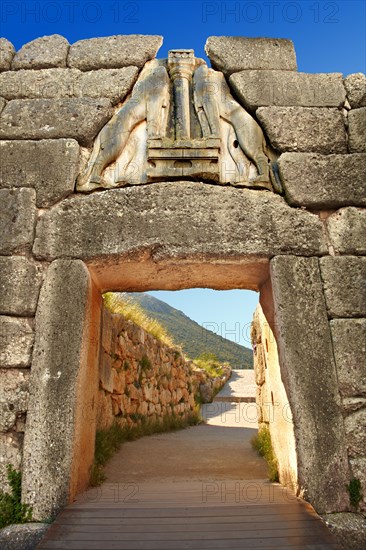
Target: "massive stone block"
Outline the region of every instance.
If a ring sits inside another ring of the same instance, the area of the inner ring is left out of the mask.
[[[361,489],[363,494],[363,498],[360,504],[362,510],[365,515],[366,509],[366,456],[362,457],[356,457],[350,459],[350,463],[353,476],[357,478],[361,481]],[[366,539],[366,519],[365,522],[365,527],[363,531]]]
[[[0,189],[0,232],[1,236],[0,247],[0,253],[6,255],[25,251],[30,249],[33,242],[34,228],[36,216],[36,209],[35,202],[36,194],[34,189],[20,188],[22,189]]]
[[[309,208],[319,209],[336,208],[349,205],[366,206],[366,155],[362,154],[344,155],[323,155],[308,153],[283,153],[278,160],[281,179],[288,203],[293,206],[305,206]]]
[[[17,71],[8,71],[0,74],[0,95],[8,100],[17,99],[56,99],[73,97],[77,95],[77,84],[78,78],[81,73],[77,70],[62,68],[51,68],[49,69],[31,70],[21,69]]]
[[[130,66],[120,69],[103,69],[96,71],[83,72],[77,69],[46,69],[35,71],[22,70],[0,73],[0,95],[8,100],[17,99],[57,99],[73,97],[109,98],[114,104],[123,100],[132,87],[137,77],[138,71],[137,67]]]
[[[349,152],[366,152],[366,107],[364,107],[359,109],[351,110],[348,115],[349,133],[349,142],[348,144]]]
[[[347,98],[352,108],[366,107],[366,78],[365,74],[361,73],[356,73],[348,75],[345,79],[344,83],[347,93]]]
[[[68,256],[87,260],[137,256],[149,252],[157,260],[171,257],[192,258],[260,256],[270,257],[274,254],[292,253],[306,255],[323,254],[326,250],[322,232],[322,225],[318,217],[309,213],[290,208],[280,196],[265,192],[214,186],[190,182],[174,182],[111,190],[91,195],[80,200],[80,197],[67,199],[47,212],[39,219],[34,253],[38,258],[49,259]]]
[[[92,294],[92,284],[87,270],[82,262],[62,260],[51,263],[41,292],[36,317],[36,333],[30,384],[30,394],[24,445],[23,499],[33,506],[33,518],[40,519],[54,515],[62,507],[72,500],[75,494],[87,486],[94,454],[95,422],[96,409],[94,402],[98,388],[98,371],[97,367],[100,308],[100,299]]]
[[[113,104],[123,101],[132,88],[138,76],[138,68],[134,66],[131,66],[120,69],[102,69],[95,71],[89,71],[81,74],[79,81],[80,93],[80,97],[90,97],[94,98],[103,97],[109,98]]]
[[[230,83],[236,94],[246,108],[252,111],[262,106],[292,106],[315,107],[338,107],[344,104],[346,96],[341,73],[317,74],[298,73],[291,71],[257,70],[246,70],[230,76]]]
[[[29,319],[21,319],[13,317],[4,316],[0,316],[0,368],[22,368],[29,367],[31,362],[32,350],[34,338],[34,330],[32,321]]]
[[[68,66],[80,69],[86,71],[103,68],[118,68],[133,65],[140,68],[149,60],[155,57],[161,45],[163,40],[161,36],[150,35],[118,35],[106,37],[96,38],[81,40],[71,45],[68,57]]]
[[[110,101],[105,98],[95,99],[87,98],[54,99],[13,100],[8,102],[1,114],[0,121],[0,139],[37,139],[60,138],[75,138],[83,145],[87,146],[91,144],[98,132],[111,117],[113,113]]]
[[[68,41],[62,36],[55,34],[38,38],[26,44],[16,53],[12,62],[12,70],[25,69],[41,69],[55,67],[66,67],[66,60],[69,47]]]
[[[42,140],[38,141],[18,140],[0,141],[0,188],[13,187],[34,187],[36,191],[36,205],[41,208],[50,206],[73,192],[79,166],[79,144],[73,139],[61,139],[59,140]]]
[[[347,452],[335,364],[334,363],[331,336],[323,294],[318,259],[286,256],[278,256],[271,261],[271,278],[272,282],[276,324],[276,337],[278,345],[282,378],[290,401],[293,417],[297,451],[298,471],[298,480],[306,499],[310,501],[318,512],[347,510],[349,500],[346,488],[349,476]]]
[[[344,256],[342,257],[325,257],[320,260],[321,273],[329,318],[366,317],[366,257],[360,257]]]
[[[337,109],[331,108],[285,107],[260,107],[256,112],[258,119],[266,133],[272,146],[280,152],[290,151],[295,152],[313,152],[325,154],[338,153],[347,153],[347,144],[346,133],[342,113]]]
[[[1,382],[0,387],[0,432],[6,432],[16,428],[17,419],[19,419],[24,416],[27,410],[28,402],[28,393],[29,369],[25,370],[16,369],[0,369],[0,378]]]
[[[50,523],[39,523],[34,522],[30,523],[9,525],[1,530],[0,535],[0,545],[1,545],[8,550],[30,550],[35,548],[45,535],[47,531],[50,527]]]
[[[266,38],[256,38],[225,36],[212,36],[207,39],[205,50],[211,62],[214,69],[224,72],[227,75],[244,70],[250,69],[277,70],[287,70],[296,71],[297,67],[294,46],[291,40]]]
[[[7,71],[11,68],[11,63],[15,53],[15,49],[12,43],[5,38],[0,38],[0,71]]]
[[[342,396],[349,397],[366,396],[366,319],[335,319],[330,322],[334,351],[336,364],[338,375],[339,388]]]
[[[326,223],[331,244],[337,254],[362,255],[366,255],[366,241],[365,237],[366,229],[366,209],[350,207],[348,208],[342,208],[327,218]]]
[[[360,515],[355,513],[336,513],[338,514],[325,515],[323,518],[330,530],[335,536],[338,541],[343,545],[340,547],[348,550],[359,550],[364,548],[366,527],[366,519]]]
[[[364,408],[346,416],[345,421],[345,428],[347,436],[348,451],[350,458],[365,457],[366,441],[366,408]]]
[[[24,257],[12,256],[14,257],[0,257],[0,314],[10,315],[31,316],[35,313],[41,281],[41,275],[35,263]]]

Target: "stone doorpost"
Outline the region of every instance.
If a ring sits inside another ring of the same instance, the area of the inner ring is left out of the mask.
[[[50,265],[42,288],[36,314],[36,329],[30,388],[30,397],[24,446],[23,467],[23,500],[33,506],[33,519],[40,520],[54,516],[63,506],[71,502],[76,494],[87,487],[94,455],[96,412],[96,393],[98,389],[98,360],[100,325],[101,297],[94,284],[84,263],[79,260],[62,260],[56,260]]]

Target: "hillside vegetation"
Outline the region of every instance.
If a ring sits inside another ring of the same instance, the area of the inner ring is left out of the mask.
[[[127,296],[136,301],[142,307],[149,317],[152,317],[160,323],[172,337],[175,343],[181,346],[186,356],[193,360],[205,353],[214,353],[221,363],[227,362],[235,369],[253,369],[253,359],[252,350],[233,342],[205,329],[182,312],[170,306],[166,303],[148,294],[142,293],[129,293]],[[126,296],[123,292],[121,296]]]

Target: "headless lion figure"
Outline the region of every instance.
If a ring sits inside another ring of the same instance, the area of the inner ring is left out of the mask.
[[[119,157],[125,147],[133,129],[143,121],[147,121],[148,137],[160,137],[165,134],[170,96],[170,80],[166,69],[162,66],[158,66],[153,62],[143,70],[130,98],[115,114],[99,133],[95,141],[93,151],[85,170],[78,179],[78,190],[89,190],[99,187],[108,187],[105,183],[102,175],[104,170]]]
[[[235,131],[240,147],[247,156],[256,166],[258,174],[254,181],[259,182],[269,182],[269,167],[268,160],[264,152],[265,142],[263,133],[259,125],[231,95],[229,88],[222,73],[210,69],[205,65],[201,65],[195,71],[193,79],[194,85],[194,101],[204,137],[220,137],[220,117],[232,125]]]

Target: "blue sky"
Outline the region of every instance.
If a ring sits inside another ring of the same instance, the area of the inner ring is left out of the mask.
[[[293,39],[295,45],[299,72],[341,72],[345,75],[355,72],[365,72],[365,56],[366,52],[365,35],[366,20],[364,0],[329,1],[317,0],[294,1],[268,0],[233,2],[180,1],[74,0],[2,0],[0,8],[0,34],[9,39],[17,49],[36,37],[57,33],[66,37],[70,43],[86,38],[119,34],[161,34],[165,39],[158,56],[166,58],[169,48],[193,48],[197,56],[205,58],[204,45],[207,37],[213,35],[261,36]],[[197,289],[178,292],[152,293],[181,310],[201,324],[205,324],[224,336],[235,340],[249,346],[248,328],[258,297],[255,293],[243,291],[218,292]]]

